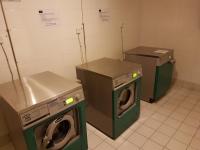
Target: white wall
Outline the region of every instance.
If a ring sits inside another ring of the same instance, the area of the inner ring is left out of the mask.
[[[147,45],[152,46],[174,48],[175,50],[175,56],[177,60],[176,66],[177,70],[178,79],[184,80],[198,84],[200,84],[200,71],[199,67],[200,63],[200,1],[198,0],[141,0],[141,12],[140,45]]]
[[[80,58],[79,47],[76,33],[76,29],[81,27],[81,0],[76,0],[72,1],[68,0],[42,0],[17,0],[15,1],[4,1],[8,22],[10,28],[17,57],[20,69],[23,76],[47,70],[49,70],[70,78],[75,79],[75,65],[80,64]],[[86,36],[88,51],[88,56],[89,60],[107,56],[108,57],[117,58],[121,58],[121,50],[120,27],[123,22],[125,26],[125,48],[129,48],[137,46],[139,42],[138,35],[139,37],[139,25],[138,21],[139,13],[139,0],[83,0],[84,12],[84,17],[86,29]],[[46,27],[42,21],[38,12],[40,10],[45,10],[47,9],[53,10],[58,18],[58,25],[56,26]],[[4,82],[10,80],[10,76],[6,64],[5,60],[0,50],[0,82]],[[12,58],[11,55],[9,43],[7,41],[5,29],[2,18],[0,15],[0,35],[3,35],[6,49],[9,54],[9,57]],[[109,20],[103,22],[99,15],[98,9],[101,9],[108,12]],[[12,69],[15,69],[14,64]],[[16,70],[15,75],[16,77]]]
[[[47,70],[49,70],[75,80],[76,77],[75,72],[75,65],[81,64],[80,59],[79,47],[76,33],[76,29],[81,27],[81,15],[80,0],[23,0],[19,1],[4,1],[8,22],[12,37],[20,70],[23,76]],[[121,58],[121,50],[120,27],[123,22],[125,27],[124,31],[125,48],[129,48],[136,47],[139,43],[139,25],[138,21],[139,15],[139,0],[84,0],[84,17],[86,29],[86,36],[88,51],[88,58],[91,60],[102,57]],[[58,25],[56,26],[46,27],[42,21],[38,12],[40,10],[44,10],[46,9],[53,10],[58,18]],[[15,67],[13,63],[12,55],[5,28],[2,17],[2,13],[0,13],[0,36],[3,36],[4,41],[4,45],[9,56],[15,76],[17,78]],[[8,81],[11,79],[6,63],[5,59],[0,48],[0,83]],[[99,8],[108,12],[109,20],[103,22],[98,13]],[[0,139],[7,133],[0,113]]]

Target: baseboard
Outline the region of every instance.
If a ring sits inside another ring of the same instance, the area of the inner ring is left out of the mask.
[[[8,134],[6,135],[0,136],[0,148],[8,144],[8,142],[9,144],[11,140],[10,139],[10,138]]]
[[[173,83],[174,86],[177,86],[186,88],[191,90],[200,91],[200,84],[193,83],[188,81],[177,79],[175,79]]]

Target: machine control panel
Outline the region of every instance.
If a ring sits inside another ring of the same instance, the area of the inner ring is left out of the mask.
[[[64,110],[65,109],[66,109],[71,106],[82,100],[84,100],[84,94],[82,89],[79,90],[74,92],[60,97],[52,102],[48,104],[49,111],[51,115],[59,112]]]
[[[50,102],[47,102],[47,103],[40,106],[38,106],[32,109],[27,111],[20,114],[21,121],[23,126],[25,127],[31,124],[33,124],[37,121],[41,120],[42,118],[50,116],[60,112],[83,100],[84,100],[84,94],[82,89],[80,89],[78,90],[73,92],[69,94],[63,95],[57,98]]]
[[[141,76],[142,72],[141,74],[141,71],[137,71],[137,72],[130,73],[119,77],[113,80],[113,86],[114,88],[126,83],[136,79]]]
[[[21,118],[23,126],[27,126],[26,125],[31,123],[32,122],[41,118],[49,114],[48,108],[46,104],[41,106],[28,111],[29,112],[26,112],[22,114],[21,113]]]

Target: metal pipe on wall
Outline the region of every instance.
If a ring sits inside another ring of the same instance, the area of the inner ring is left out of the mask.
[[[125,58],[124,51],[124,31],[123,33],[124,29],[124,24],[122,24],[120,28],[121,34],[121,45],[122,43],[121,47],[122,46],[121,50],[122,54],[122,60],[126,59]]]
[[[85,51],[84,52],[86,65],[88,62],[87,54],[87,50],[86,37],[85,26],[84,21],[84,17],[83,4],[83,0],[81,0],[81,8],[82,22],[83,33],[84,47]]]
[[[2,0],[0,0],[1,12],[2,10],[3,18],[5,23],[6,29],[8,36],[9,41],[11,48],[12,53],[14,60],[15,65],[17,70],[18,78],[19,76],[20,85],[22,89],[24,96],[24,97],[27,103],[26,95],[25,94],[25,90],[23,84],[22,79],[19,68],[15,52],[14,47],[11,36],[8,24],[6,17],[5,11]]]

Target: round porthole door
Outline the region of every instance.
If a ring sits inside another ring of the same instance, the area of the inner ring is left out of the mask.
[[[43,145],[45,149],[52,150],[58,150],[62,148],[68,144],[76,135],[75,127],[74,123],[74,119],[70,115],[66,115],[53,121],[48,127],[46,131],[46,134],[44,138],[43,139]]]
[[[119,95],[118,100],[118,115],[120,115],[127,110],[133,105],[134,105],[135,101],[135,86],[133,85],[129,86],[128,88],[124,88]]]

